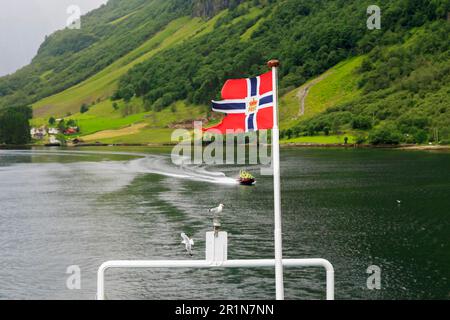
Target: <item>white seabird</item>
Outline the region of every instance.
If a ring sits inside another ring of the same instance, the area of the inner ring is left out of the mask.
[[[223,204],[219,204],[219,206],[218,207],[209,209],[209,212],[214,214],[215,215],[222,213],[224,206]]]
[[[181,235],[182,239],[183,239],[181,243],[185,245],[187,253],[191,256],[193,256],[192,250],[192,246],[194,246],[194,240],[189,238],[185,233],[181,233]]]

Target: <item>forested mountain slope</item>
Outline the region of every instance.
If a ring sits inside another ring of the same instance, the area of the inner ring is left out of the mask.
[[[82,17],[81,30],[71,30],[67,29],[55,32],[44,41],[32,63],[12,75],[0,78],[0,106],[13,106],[32,102],[68,88],[95,74],[140,45],[146,40],[150,38],[171,21],[191,11],[188,1],[180,0],[110,0],[107,4]]]
[[[287,137],[302,140],[307,136],[344,132],[353,134],[360,143],[368,141],[373,144],[390,143],[414,143],[437,142],[448,144],[450,137],[450,23],[443,21],[436,21],[425,26],[413,29],[399,39],[388,38],[367,54],[349,64],[350,68],[332,69],[330,76],[314,86],[306,102],[306,113],[297,124],[291,124],[283,134]]]

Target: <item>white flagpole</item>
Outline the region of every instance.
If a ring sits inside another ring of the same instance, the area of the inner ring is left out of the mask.
[[[273,80],[273,115],[272,144],[273,171],[274,179],[274,202],[275,224],[274,236],[275,240],[275,269],[276,291],[276,300],[284,300],[283,262],[282,261],[283,257],[282,246],[282,226],[281,203],[280,160],[280,156],[278,116],[278,74],[279,60],[272,60],[267,63],[272,72]]]

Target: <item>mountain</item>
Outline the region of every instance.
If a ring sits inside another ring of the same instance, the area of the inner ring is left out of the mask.
[[[450,0],[379,0],[378,4],[382,11],[382,29],[368,31],[366,10],[372,1],[356,0],[285,0],[281,1],[261,0],[110,0],[107,4],[83,17],[81,30],[61,30],[48,37],[31,64],[11,75],[0,79],[0,108],[32,105],[34,114],[33,125],[45,125],[50,117],[72,119],[78,122],[84,140],[112,143],[155,143],[168,142],[173,128],[183,126],[196,119],[219,120],[207,109],[208,102],[217,96],[224,81],[229,78],[253,76],[266,70],[265,61],[275,57],[281,60],[280,79],[282,135],[287,142],[343,142],[345,135],[350,141],[378,143],[422,143],[438,141],[445,143],[450,141],[449,93],[450,55],[450,24],[446,19],[450,6]]]

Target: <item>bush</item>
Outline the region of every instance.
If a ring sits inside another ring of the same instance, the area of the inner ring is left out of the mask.
[[[70,127],[75,127],[77,125],[75,120],[71,119],[70,118],[67,122],[67,126]]]
[[[0,110],[0,144],[5,143],[5,144],[18,145],[26,144],[31,141],[29,120],[31,112],[31,107],[24,107],[22,108],[11,108],[4,110]]]
[[[368,130],[372,128],[372,121],[370,117],[362,115],[358,115],[352,119],[352,127],[353,129]]]
[[[423,144],[428,141],[428,135],[426,131],[424,130],[418,130],[414,135],[414,139],[417,144]]]
[[[60,132],[64,132],[67,128],[66,124],[64,119],[62,119],[58,124],[58,128]]]
[[[132,98],[134,95],[134,90],[132,86],[130,85],[128,85],[121,90],[120,95],[124,100],[125,102],[129,102]]]
[[[288,140],[289,140],[291,139],[293,134],[293,130],[292,129],[288,129],[287,131],[286,129],[286,135]]]
[[[389,144],[396,145],[400,143],[402,139],[402,137],[400,133],[396,128],[394,125],[390,124],[372,130],[369,135],[369,142],[374,145],[387,144]]]
[[[416,131],[418,129],[422,129],[426,128],[429,124],[429,120],[425,115],[417,114],[405,114],[407,115],[402,115],[398,120],[402,132],[407,133],[412,133]]]
[[[67,141],[64,135],[64,134],[61,133],[56,135],[56,139],[61,143],[61,146],[65,146],[67,143]]]
[[[366,137],[362,135],[358,135],[357,137],[356,135],[355,142],[358,145],[364,144],[367,140],[367,138]]]
[[[83,104],[80,108],[80,112],[81,114],[85,113],[89,111],[89,106],[87,104]]]

